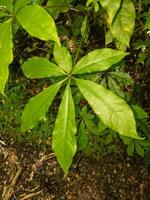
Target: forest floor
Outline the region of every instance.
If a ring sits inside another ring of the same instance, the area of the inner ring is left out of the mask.
[[[127,157],[125,152],[122,151],[108,155],[99,160],[95,160],[92,156],[87,157],[79,153],[75,156],[74,162],[70,170],[68,175],[65,176],[59,166],[54,155],[48,146],[42,149],[28,143],[19,143],[14,141],[14,139],[5,135],[0,138],[6,144],[1,144],[0,165],[0,199],[5,200],[46,200],[118,200],[150,200],[150,170],[144,166],[141,158],[137,157]]]

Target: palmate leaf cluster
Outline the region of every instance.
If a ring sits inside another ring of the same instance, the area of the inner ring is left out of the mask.
[[[138,139],[141,138],[137,135],[135,122],[133,114],[130,108],[125,101],[102,86],[88,80],[78,78],[78,75],[95,72],[100,72],[110,68],[114,64],[120,61],[127,54],[123,52],[107,48],[94,50],[79,60],[73,68],[71,56],[65,47],[60,47],[55,44],[54,52],[54,56],[57,66],[44,58],[33,57],[29,59],[23,64],[22,69],[24,73],[30,79],[59,76],[63,77],[61,81],[50,86],[34,97],[30,99],[29,103],[26,106],[22,116],[22,131],[25,131],[34,127],[38,121],[45,117],[47,111],[62,84],[66,85],[54,127],[52,138],[52,146],[59,162],[64,171],[67,172],[72,162],[72,160],[77,148],[76,134],[77,130],[75,118],[75,112],[74,103],[71,90],[71,82],[75,82],[80,91],[95,112],[105,125],[123,135]]]
[[[128,104],[124,101],[121,93],[116,94],[102,86],[90,80],[85,79],[86,75],[101,73],[105,71],[123,59],[128,54],[124,52],[129,45],[131,36],[134,30],[135,18],[135,9],[132,0],[88,0],[86,5],[84,11],[89,12],[89,6],[93,3],[95,12],[98,12],[99,8],[104,9],[107,14],[107,23],[108,31],[106,35],[106,45],[114,41],[118,50],[107,48],[97,49],[90,52],[75,63],[66,47],[61,46],[57,32],[57,27],[54,20],[62,13],[67,12],[71,4],[72,0],[62,0],[60,1],[48,0],[45,9],[42,5],[42,1],[38,0],[0,0],[0,16],[3,19],[0,25],[0,93],[4,94],[5,87],[9,73],[8,67],[13,61],[13,46],[14,28],[15,24],[19,24],[19,28],[24,29],[31,37],[35,37],[41,40],[46,41],[52,40],[55,43],[53,51],[53,55],[55,63],[46,58],[40,57],[32,57],[23,63],[22,70],[25,76],[30,79],[55,78],[59,80],[45,89],[34,97],[30,99],[23,112],[21,130],[24,132],[35,127],[38,121],[44,118],[55,98],[58,93],[64,91],[55,122],[52,137],[52,147],[61,166],[66,174],[77,150],[77,130],[74,98],[72,94],[72,85],[75,85],[86,100],[94,112],[101,120],[104,125],[123,136],[129,137],[141,141],[137,133],[135,119],[132,111]],[[82,23],[81,34],[85,42],[89,36],[88,32],[89,28],[88,13]],[[109,76],[109,86],[119,91],[117,86],[114,84],[113,79]],[[80,123],[80,133],[84,128],[84,124]],[[119,75],[115,72],[111,72],[112,76]],[[123,76],[120,71],[120,77]],[[87,140],[85,138],[81,140]]]

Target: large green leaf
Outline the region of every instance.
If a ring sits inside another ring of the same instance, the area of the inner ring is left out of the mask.
[[[13,49],[12,36],[12,20],[8,20],[0,25],[0,93],[4,94],[4,90],[6,82],[7,82],[9,70],[8,72],[8,65],[12,62],[13,58],[13,54],[12,47]]]
[[[22,69],[24,73],[27,76],[25,77],[32,78],[38,78],[51,77],[65,75],[65,73],[62,69],[45,58],[35,57],[31,58],[30,58],[22,65]]]
[[[52,147],[57,157],[58,161],[60,164],[65,173],[67,172],[72,162],[74,154],[75,154],[77,147],[75,134],[76,134],[75,112],[74,108],[74,104],[71,93],[70,85],[68,84],[65,91],[59,110],[58,115],[56,120],[54,129],[53,134]]]
[[[124,0],[120,9],[119,12],[118,12],[113,24],[110,27],[110,29],[113,35],[121,44],[125,44],[125,45],[129,46],[130,39],[134,29],[135,21],[135,17],[136,17],[134,5],[132,1],[133,0]]]
[[[12,21],[11,19],[4,22],[5,23],[0,24],[0,60],[3,64],[4,63],[10,64],[12,62],[13,58],[13,54],[12,47],[13,49],[12,36]]]
[[[78,61],[76,65],[73,73],[76,74],[89,73],[93,72],[102,71],[107,69],[118,62],[124,57],[127,55],[126,53],[119,51],[107,48],[102,48],[104,49],[98,49],[93,51],[89,53]]]
[[[8,68],[8,64],[0,62],[0,94],[1,92],[4,96],[5,83],[6,84],[8,77],[9,72]]]
[[[70,54],[66,48],[65,47],[61,47],[57,45],[55,45],[54,50],[54,57],[56,62],[65,72],[70,73],[72,66],[72,59]]]
[[[108,20],[108,24],[112,24],[113,21],[116,15],[118,10],[119,10],[121,2],[121,0],[99,0],[101,4],[106,10],[109,16]]]
[[[15,9],[13,10],[17,11],[31,2],[31,0],[17,0],[15,4]]]
[[[76,79],[76,82],[81,92],[86,99],[89,103],[95,112],[103,122],[105,124],[110,128],[119,133],[122,135],[134,138],[139,139],[139,136],[137,134],[136,130],[136,126],[132,110],[130,108],[124,100],[103,87],[102,86],[90,81],[81,79]]]
[[[13,6],[12,1],[14,0],[0,0],[0,6],[5,6],[8,11],[11,12],[13,11]]]
[[[26,6],[17,12],[16,17],[19,22],[22,26],[30,35],[38,38],[45,41],[49,40],[53,40],[60,44],[59,41],[56,28],[55,23],[53,19],[48,13],[45,9],[40,6],[36,4],[34,5],[32,5]]]
[[[61,81],[47,88],[40,93],[35,96],[36,97],[31,98],[29,102],[26,106],[23,112],[22,116],[22,120],[21,131],[25,131],[32,128],[36,126],[37,122],[45,117],[47,111],[59,89],[62,83],[62,81]]]

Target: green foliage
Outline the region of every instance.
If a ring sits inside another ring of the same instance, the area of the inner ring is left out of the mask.
[[[56,155],[59,162],[65,173],[67,173],[70,166],[72,162],[74,154],[75,154],[77,147],[75,133],[76,135],[76,127],[75,116],[74,103],[72,97],[70,86],[70,83],[69,83],[66,88],[63,96],[61,104],[59,109],[57,118],[55,124],[54,128],[53,133],[52,147]]]
[[[118,132],[122,135],[124,135],[135,138],[139,138],[137,134],[136,129],[135,123],[132,111],[131,110],[127,104],[120,98],[108,90],[101,86],[86,80],[76,79],[77,84],[80,90],[83,95],[87,100],[95,112],[103,122],[105,124],[112,129]]]
[[[59,82],[47,88],[43,91],[35,96],[36,97],[31,98],[29,102],[26,106],[22,115],[22,125],[21,130],[24,131],[25,131],[32,128],[36,126],[37,121],[42,120],[45,116],[48,109],[61,86],[62,82]]]
[[[52,143],[53,149],[56,155],[59,162],[65,173],[67,172],[72,162],[72,160],[76,150],[76,141],[75,137],[76,131],[75,119],[74,104],[72,99],[70,85],[70,81],[75,81],[79,89],[85,98],[90,104],[94,111],[103,122],[107,126],[121,134],[130,137],[139,139],[141,138],[137,135],[136,128],[134,118],[132,111],[125,101],[120,98],[108,90],[101,86],[97,84],[87,80],[76,78],[74,77],[76,73],[80,72],[80,68],[83,69],[81,73],[87,73],[87,65],[91,69],[88,72],[102,71],[106,69],[117,62],[121,60],[126,54],[119,51],[108,49],[104,49],[96,50],[90,53],[79,61],[77,63],[71,70],[71,58],[69,52],[63,47],[54,47],[54,55],[55,61],[61,66],[60,71],[63,70],[67,72],[66,76],[69,81],[62,99],[55,125],[53,133],[53,139]],[[22,117],[22,129],[23,131],[29,128],[36,126],[37,121],[44,117],[48,108],[52,101],[58,90],[58,85],[57,90],[53,90],[54,85],[44,91],[40,94],[30,100],[26,107]],[[49,61],[41,58],[33,58],[23,64],[23,70],[28,77],[33,78],[39,78],[43,77],[43,73],[48,72],[48,76],[53,76],[53,73],[49,73],[52,65],[44,65],[50,62]],[[34,59],[40,59],[39,66],[38,68],[38,61],[35,65]],[[60,49],[61,55],[58,54],[58,49]],[[34,71],[35,66],[37,71],[34,75]],[[31,117],[30,124],[28,121],[30,115]],[[62,54],[64,59],[62,61]],[[42,107],[43,103],[46,105]],[[102,68],[103,64],[105,66]],[[72,72],[70,75],[70,70]],[[66,78],[64,76],[64,81]],[[44,61],[42,64],[42,60]]]
[[[0,26],[0,58],[0,76],[0,91],[3,95],[4,94],[4,90],[6,82],[8,78],[8,65],[12,62],[13,58],[13,54],[12,50],[13,46],[12,41],[12,20],[7,20],[7,21],[2,23]]]
[[[69,8],[72,1],[73,0],[48,0],[47,7],[48,12],[52,15],[55,19],[58,18],[59,14],[62,13],[67,12]]]
[[[4,0],[0,1],[0,6],[4,6],[4,10],[9,11],[10,15],[6,13],[6,17],[10,16],[10,19],[5,21],[1,24],[0,25],[0,54],[1,66],[5,69],[1,70],[3,74],[0,74],[0,91],[3,95],[4,93],[4,88],[8,78],[8,66],[13,60],[13,56],[12,49],[13,46],[12,41],[13,36],[12,33],[12,27],[13,29],[12,22],[15,16],[16,19],[19,23],[30,35],[38,38],[45,41],[50,39],[55,41],[56,42],[60,45],[54,20],[53,19],[47,12],[45,9],[40,6],[36,4],[32,5],[26,5],[31,2],[26,0],[19,1],[19,0],[13,5],[12,1],[8,0],[9,1],[2,1]],[[2,15],[2,17],[5,16],[5,15]]]
[[[54,57],[56,62],[65,72],[69,74],[71,72],[72,66],[72,59],[70,54],[65,47],[60,47],[57,45],[55,45],[54,52]]]
[[[102,5],[106,10],[109,16],[108,21],[109,30],[108,32],[109,36],[106,37],[110,39],[108,40],[107,38],[106,42],[108,44],[114,40],[115,39],[116,41],[116,45],[120,48],[118,49],[123,49],[127,46],[128,48],[129,46],[130,39],[134,29],[135,19],[136,15],[135,14],[135,9],[132,0],[122,0],[124,1],[118,0],[108,1],[104,0],[100,0],[100,1]]]
[[[58,38],[55,24],[52,18],[41,6],[37,5],[28,5],[30,6],[26,6],[17,12],[16,17],[19,22],[22,26],[30,35],[38,38],[45,41],[50,39],[56,41],[59,45],[59,40]],[[28,14],[31,13],[30,15]]]
[[[22,69],[23,71],[26,76],[26,77],[31,78],[40,78],[51,77],[65,75],[65,74],[61,69],[61,68],[54,64],[50,62],[45,58],[34,57],[29,59],[22,65]]]
[[[42,78],[49,81],[40,91],[33,93],[35,96],[30,99],[22,113],[21,121],[17,125],[21,123],[22,136],[33,132],[28,129],[38,130],[42,136],[42,129],[46,126],[45,131],[47,135],[52,136],[52,148],[62,169],[67,173],[72,162],[77,149],[87,152],[89,149],[91,137],[95,138],[101,144],[95,147],[95,149],[110,145],[108,152],[112,152],[115,147],[112,143],[116,140],[120,140],[118,134],[125,145],[127,145],[127,154],[132,156],[135,152],[142,157],[150,150],[148,114],[139,106],[133,105],[136,101],[132,99],[133,80],[129,74],[124,71],[125,63],[121,60],[129,54],[124,52],[130,45],[130,41],[134,30],[136,14],[135,13],[135,6],[132,0],[89,0],[85,2],[68,0],[50,0],[46,1],[36,0],[26,0],[6,1],[0,0],[0,93],[4,94],[5,85],[8,79],[9,71],[8,66],[13,62],[12,66],[21,64],[23,73],[26,77],[35,81]],[[147,39],[141,45],[134,42],[134,46],[138,46],[137,50],[142,49],[139,53],[138,63],[142,63],[149,59],[148,34],[146,33]],[[143,15],[145,20],[143,24],[143,29],[149,29],[149,11]],[[43,121],[51,121],[47,125],[43,125]],[[108,48],[107,45],[116,47],[116,49]],[[54,108],[53,112],[49,112],[49,107]],[[138,11],[138,16],[142,11]],[[145,136],[147,140],[142,140]],[[59,33],[59,38],[57,32],[57,28]],[[28,36],[25,31],[30,34]],[[46,116],[50,116],[48,120]],[[32,140],[32,136],[28,137]],[[54,19],[57,19],[56,24]],[[20,111],[17,120],[20,116]],[[139,132],[140,136],[136,133]]]
[[[126,53],[118,51],[112,49],[104,48],[105,49],[101,49],[95,50],[91,52],[80,60],[76,65],[74,72],[74,74],[92,73],[93,72],[103,71],[109,68],[114,64],[118,62],[124,57],[125,57]]]
[[[13,10],[13,0],[0,0],[0,6],[4,6],[4,8],[10,12],[14,11]]]

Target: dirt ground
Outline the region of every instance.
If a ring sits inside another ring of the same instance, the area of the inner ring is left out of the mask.
[[[6,136],[0,138],[0,181],[0,199],[5,200],[72,200],[150,200],[150,170],[144,166],[141,158],[137,157],[128,158],[123,152],[111,154],[99,160],[95,160],[92,156],[86,157],[79,152],[74,159],[74,163],[71,168],[69,174],[65,176],[59,166],[54,155],[51,151],[49,145],[42,149],[39,147],[25,143],[20,143],[14,142],[12,138]]]

